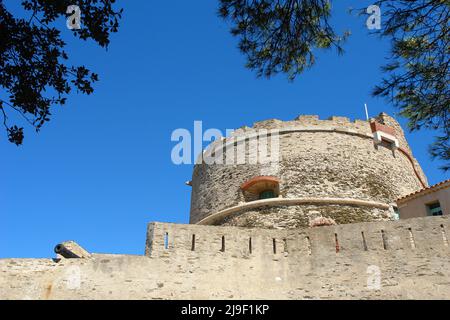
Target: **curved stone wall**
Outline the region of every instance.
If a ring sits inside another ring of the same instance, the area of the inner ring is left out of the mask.
[[[346,223],[389,219],[390,213],[388,209],[373,208],[366,206],[325,203],[311,205],[307,204],[269,207],[265,206],[246,210],[245,205],[249,200],[240,187],[244,182],[261,175],[275,176],[280,180],[279,189],[279,196],[284,199],[312,198],[317,199],[351,199],[375,202],[390,205],[399,197],[419,189],[426,185],[426,178],[417,162],[412,156],[401,128],[395,120],[385,114],[381,114],[376,120],[393,128],[400,145],[399,149],[393,149],[386,145],[375,145],[369,123],[365,121],[350,122],[347,118],[333,117],[329,120],[320,120],[315,116],[302,116],[293,121],[270,120],[256,123],[252,128],[243,128],[236,130],[232,136],[222,141],[215,142],[205,151],[206,155],[224,152],[224,164],[199,164],[195,166],[192,180],[191,223],[204,223],[209,217],[229,208],[243,206],[242,211],[235,210],[221,220],[215,220],[213,224],[221,224],[256,227],[294,228],[307,225],[309,218],[322,215],[331,217],[339,223]],[[255,146],[248,141],[257,139],[260,129],[276,130],[279,135],[279,149],[280,159],[276,163],[260,164],[249,164],[249,154],[255,154]],[[245,164],[226,164],[229,151],[224,151],[227,145],[232,146],[232,150],[237,151],[236,139],[247,139]]]
[[[282,206],[265,206],[255,209],[242,210],[241,212],[226,217],[221,221],[214,224],[220,225],[256,228],[294,229],[308,226],[310,221],[317,217],[324,216],[332,219],[338,224],[342,224],[363,222],[388,220],[389,216],[389,211],[383,209],[371,207],[329,204],[319,205],[307,204],[302,205]]]

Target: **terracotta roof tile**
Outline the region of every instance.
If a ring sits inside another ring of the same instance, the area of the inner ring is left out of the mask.
[[[445,184],[449,184],[450,187],[450,179],[448,179],[434,185],[424,188],[421,189],[407,195],[401,197],[396,200],[398,201],[402,201],[413,196],[418,195],[427,191],[438,188],[445,185]]]

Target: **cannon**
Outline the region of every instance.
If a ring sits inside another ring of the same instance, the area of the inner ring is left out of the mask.
[[[53,251],[57,254],[63,257],[68,259],[79,258],[86,258],[90,256],[89,252],[88,252],[76,243],[77,242],[71,241],[68,241],[57,244],[55,247]]]
[[[54,249],[55,253],[56,253],[64,257],[65,258],[80,258],[79,256],[74,253],[65,246],[62,244],[57,244]]]

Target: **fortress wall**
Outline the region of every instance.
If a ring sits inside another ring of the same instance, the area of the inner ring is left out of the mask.
[[[283,198],[320,197],[349,198],[381,202],[386,204],[393,203],[396,198],[423,188],[414,169],[424,178],[423,172],[417,164],[415,168],[407,156],[399,151],[393,151],[381,145],[375,147],[368,122],[358,120],[353,122],[343,117],[333,117],[329,120],[319,120],[314,116],[301,116],[297,120],[284,122],[277,120],[269,120],[256,123],[254,128],[237,129],[234,136],[239,137],[257,129],[280,129],[280,161],[275,164],[249,164],[250,144],[246,145],[246,164],[231,165],[223,164],[200,164],[195,166],[192,181],[191,213],[190,222],[195,223],[217,212],[246,202],[244,195],[240,189],[240,185],[253,177],[263,175],[272,175],[280,178],[280,193]],[[221,143],[216,141],[207,153],[213,150],[221,150]],[[402,131],[397,132],[401,135],[400,146],[408,147]],[[235,225],[247,226],[236,221]],[[362,221],[357,219],[349,222]],[[235,146],[234,152],[239,148]]]
[[[450,247],[443,241],[441,224],[448,236],[450,229],[449,217],[427,217],[394,222],[377,222],[291,230],[275,230],[154,223],[149,225],[148,256],[138,256],[94,254],[89,259],[64,259],[57,263],[44,259],[0,259],[0,299],[351,299],[434,299],[450,299]],[[164,235],[167,231],[169,235],[169,247],[165,248]],[[192,252],[192,234],[196,234],[196,247]],[[225,236],[225,251],[221,251],[221,236]],[[249,252],[248,237],[252,237],[252,253]],[[273,239],[276,239],[277,253],[273,253]],[[339,249],[336,253],[335,233],[338,238]],[[376,287],[378,271],[380,276],[380,287]],[[410,227],[415,245],[411,245]],[[381,230],[385,232],[384,246]],[[364,232],[365,245],[360,232]]]
[[[428,217],[386,222],[356,223],[322,227],[298,229],[262,229],[235,227],[191,225],[164,223],[149,223],[146,255],[156,257],[185,254],[190,255],[206,255],[210,256],[223,255],[229,255],[239,257],[248,257],[254,255],[285,255],[286,251],[290,255],[303,255],[308,251],[306,247],[310,246],[312,256],[336,253],[336,234],[338,240],[339,254],[346,255],[360,255],[363,251],[372,252],[386,252],[390,250],[440,250],[447,245],[444,240],[443,232],[450,234],[450,222],[447,216],[441,217]],[[249,249],[249,238],[252,238],[252,253]],[[226,250],[222,251],[222,237],[223,236]],[[274,238],[276,242],[276,252],[274,253],[273,242]],[[192,245],[193,235],[195,235],[194,251]],[[309,243],[305,240],[309,236]]]
[[[89,259],[64,259],[57,263],[44,259],[0,259],[0,299],[351,299],[450,299],[450,247],[443,241],[441,224],[449,235],[450,223],[448,217],[427,217],[394,222],[377,222],[293,230],[274,230],[154,223],[149,226],[148,256],[108,255],[94,254]],[[169,235],[169,246],[165,250],[164,235],[167,231]],[[194,252],[191,246],[192,234],[196,235],[196,244]],[[225,251],[221,251],[221,236],[225,236]],[[252,254],[248,249],[248,237],[252,237]],[[338,238],[340,252],[336,252],[335,233]],[[412,231],[415,247],[411,245],[409,227]],[[273,239],[276,239],[277,252],[273,253]],[[378,271],[380,276],[380,287],[376,287]],[[365,233],[366,251],[361,232]],[[385,246],[380,230],[385,232]]]

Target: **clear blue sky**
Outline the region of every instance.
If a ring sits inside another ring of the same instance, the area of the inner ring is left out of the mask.
[[[236,47],[236,40],[229,34],[228,25],[216,16],[217,0],[190,1],[123,1],[124,14],[119,33],[114,35],[108,52],[90,42],[82,42],[71,37],[68,30],[64,31],[73,63],[86,65],[101,76],[92,96],[72,94],[64,107],[53,110],[53,118],[38,135],[28,126],[23,146],[17,147],[8,142],[4,134],[0,138],[1,167],[0,192],[0,257],[53,257],[53,246],[63,240],[75,240],[92,252],[143,254],[147,222],[153,221],[188,223],[190,188],[183,183],[191,178],[192,165],[177,166],[171,163],[170,152],[175,143],[170,140],[171,132],[179,127],[192,130],[194,120],[202,120],[204,128],[233,129],[264,119],[275,118],[288,121],[300,114],[317,114],[324,119],[332,115],[364,119],[363,103],[368,102],[371,117],[384,110],[391,114],[396,111],[384,101],[370,97],[371,88],[380,80],[379,66],[384,63],[389,44],[369,35],[364,19],[349,15],[347,9],[351,6],[369,6],[370,1],[335,1],[333,22],[339,30],[351,29],[352,34],[346,46],[346,54],[338,57],[334,51],[319,53],[318,64],[291,84],[281,75],[269,80],[256,78],[252,72],[244,68],[244,59]],[[426,150],[434,132],[423,131],[406,135],[431,184],[450,177],[437,169],[441,163],[431,160]],[[18,1],[10,1],[5,4],[16,11]],[[65,22],[63,18],[60,22],[64,29]]]

